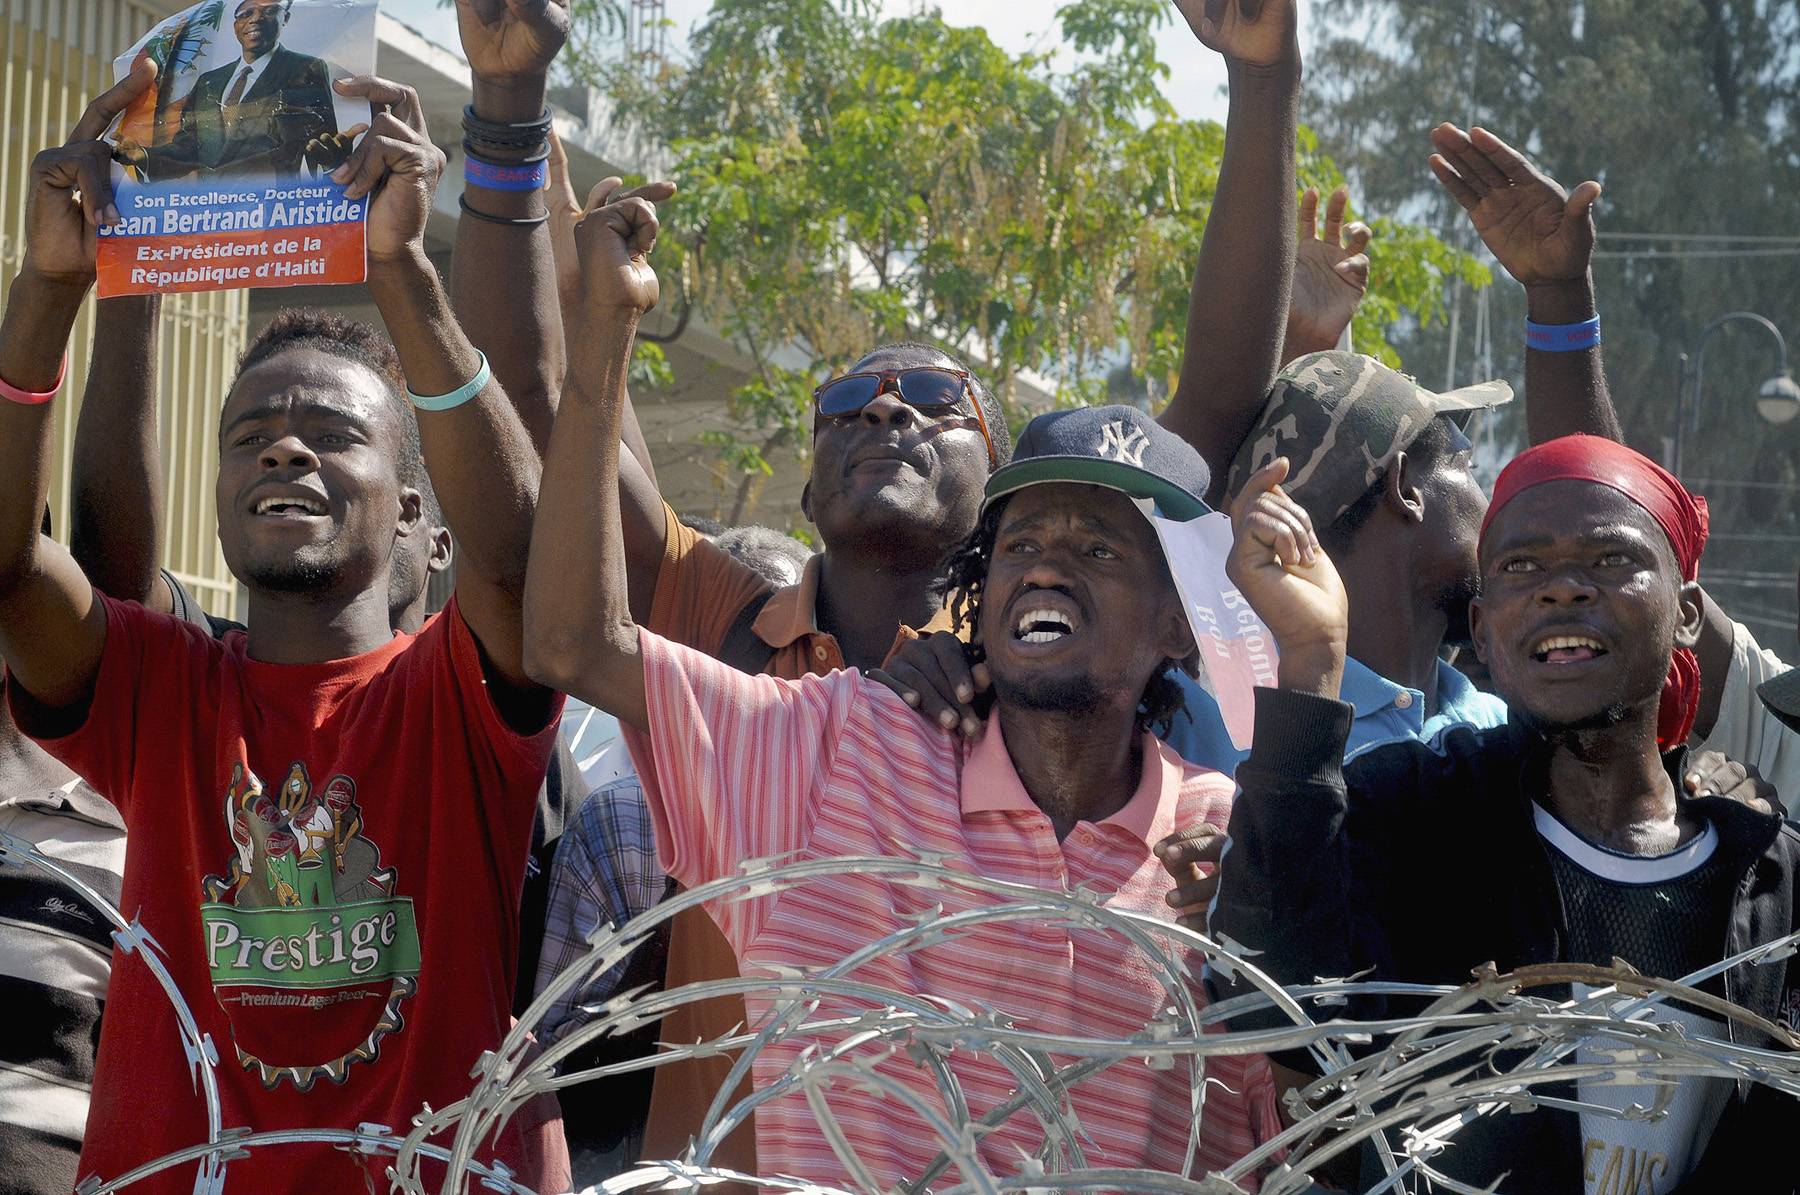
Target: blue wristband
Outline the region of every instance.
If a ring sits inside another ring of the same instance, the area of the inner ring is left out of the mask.
[[[545,158],[539,158],[516,164],[499,164],[486,161],[469,152],[465,152],[464,173],[466,182],[490,190],[516,192],[541,191],[545,185],[547,173]]]
[[[1541,325],[1527,319],[1525,340],[1528,348],[1545,352],[1579,352],[1595,348],[1601,343],[1600,318],[1596,316],[1584,322],[1564,325]]]
[[[492,377],[491,370],[484,354],[477,350],[481,362],[473,378],[458,389],[440,396],[421,396],[408,389],[408,398],[417,409],[427,411],[446,411],[464,404],[485,389]]]

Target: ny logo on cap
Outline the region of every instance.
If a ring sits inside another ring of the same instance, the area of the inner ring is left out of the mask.
[[[1142,457],[1148,445],[1148,440],[1143,430],[1120,420],[1115,420],[1103,426],[1100,440],[1095,449],[1097,455],[1142,468]]]

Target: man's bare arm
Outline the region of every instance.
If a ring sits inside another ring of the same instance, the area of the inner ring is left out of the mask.
[[[0,653],[13,679],[41,704],[60,711],[81,708],[91,695],[105,642],[106,616],[93,588],[69,554],[39,531],[49,485],[54,403],[0,402],[0,550]],[[146,63],[87,107],[64,146],[40,152],[32,162],[26,204],[24,261],[10,288],[0,331],[0,377],[16,390],[36,394],[54,390],[62,378],[70,331],[94,276],[98,226],[118,220],[110,186],[110,147],[98,140],[115,115],[153,83],[156,71]]]
[[[646,692],[637,624],[633,618],[621,514],[620,441],[629,360],[638,320],[657,302],[659,287],[647,261],[658,227],[652,203],[635,196],[590,211],[578,230],[587,303],[581,332],[573,338],[571,369],[546,459],[541,502],[557,516],[538,520],[533,532],[526,598],[526,668],[536,680],[574,694],[639,729],[648,728]]]
[[[476,212],[503,218],[551,217],[543,224],[523,228],[502,226],[465,213],[459,223],[450,276],[454,308],[513,399],[540,455],[545,451],[568,369],[558,268],[567,274],[571,263],[557,261],[553,246],[554,222],[569,215],[547,209],[543,192],[509,192],[469,186],[465,199]],[[568,0],[456,0],[460,36],[471,67],[474,111],[482,119],[511,123],[537,119],[545,110],[548,71],[568,34]],[[666,543],[663,504],[648,464],[624,469],[624,524],[634,586],[634,611],[647,620]],[[602,181],[594,190],[601,202],[620,185],[617,178]],[[654,204],[673,192],[659,188],[639,191]],[[649,462],[640,433],[631,447],[635,458]],[[636,419],[627,406],[626,428],[636,429]],[[496,162],[507,155],[490,149]]]
[[[540,729],[552,698],[526,677],[522,662],[522,604],[527,544],[537,496],[540,462],[528,433],[498,380],[490,378],[478,395],[449,409],[419,412],[418,420],[426,467],[459,546],[458,606],[479,644],[497,705],[515,729]],[[369,287],[400,360],[409,387],[416,395],[441,396],[460,390],[478,375],[481,357],[455,320],[447,294],[423,248],[424,229],[445,156],[430,142],[416,91],[382,79],[339,81],[338,90],[390,108],[378,115],[352,157],[334,174],[352,200],[373,193],[367,221]]]
[[[1289,307],[1296,230],[1294,198],[1296,191],[1295,144],[1300,73],[1295,0],[1268,0],[1250,17],[1242,0],[1213,5],[1206,0],[1176,0],[1200,41],[1227,57],[1230,97],[1224,155],[1191,292],[1184,358],[1177,389],[1159,421],[1191,443],[1211,467],[1213,482],[1208,498],[1216,504],[1223,493],[1232,460],[1260,410],[1279,366]]]
[[[546,445],[567,360],[544,191],[494,189],[468,181],[464,193],[465,212],[458,222],[450,273],[453,308],[515,404],[540,455]],[[568,0],[509,5],[503,0],[456,0],[459,33],[472,76],[471,109],[479,119],[508,125],[536,121],[546,112],[547,73],[569,34]],[[531,151],[482,145],[481,157],[505,165],[520,165]],[[534,221],[515,225],[495,222],[505,220]]]
[[[1431,167],[1447,191],[1463,207],[1491,253],[1526,290],[1528,319],[1543,325],[1579,324],[1597,314],[1590,264],[1595,242],[1593,207],[1602,190],[1596,181],[1583,182],[1571,193],[1537,169],[1516,150],[1482,128],[1465,131],[1446,123],[1433,129]],[[1570,352],[1542,352],[1526,346],[1526,412],[1528,437],[1533,444],[1582,432],[1619,441],[1623,437],[1605,380],[1600,347]]]
[[[94,344],[74,438],[71,473],[70,551],[94,586],[111,595],[168,614],[173,608],[173,596],[161,575],[163,491],[157,405],[158,335],[162,299],[160,295],[106,298],[97,302]]]
[[[82,707],[91,695],[105,640],[105,613],[86,577],[61,545],[39,533],[50,477],[54,403],[28,406],[0,400],[0,474],[9,480],[0,490],[0,653],[13,679],[42,704],[55,710]],[[51,390],[62,370],[62,354],[87,285],[46,277],[27,267],[13,280],[0,333],[0,379],[28,392]]]

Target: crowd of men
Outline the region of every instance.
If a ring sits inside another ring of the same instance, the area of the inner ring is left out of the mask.
[[[464,129],[468,174],[447,284],[424,254],[425,225],[444,164],[411,88],[373,77],[333,85],[372,104],[371,128],[333,177],[368,200],[368,288],[386,333],[316,311],[286,310],[251,341],[228,393],[172,396],[219,412],[218,523],[226,560],[249,596],[243,625],[217,618],[158,567],[157,299],[105,300],[74,444],[69,547],[50,537],[51,440],[71,329],[94,277],[96,228],[111,221],[109,121],[155,77],[141,65],[32,164],[23,260],[0,323],[0,828],[84,881],[79,889],[15,867],[0,871],[0,981],[14,1014],[0,1061],[0,1186],[60,1193],[206,1140],[208,1124],[173,1008],[149,967],[113,942],[103,898],[152,935],[216,1060],[225,1127],[398,1127],[459,1099],[518,1011],[586,951],[587,935],[761,857],[927,855],[982,878],[1073,891],[1243,945],[1282,983],[1364,974],[1412,984],[1461,984],[1483,965],[1613,964],[1678,979],[1794,931],[1800,842],[1781,805],[1800,792],[1800,681],[1703,590],[1706,503],[1622,440],[1605,383],[1591,263],[1597,183],[1566,191],[1493,133],[1442,124],[1421,153],[1527,300],[1524,450],[1486,495],[1472,472],[1467,419],[1513,397],[1499,381],[1442,394],[1338,345],[1368,281],[1367,227],[1344,224],[1343,194],[1293,203],[1300,62],[1293,0],[1176,0],[1198,40],[1225,59],[1231,87],[1223,164],[1195,274],[1180,384],[1159,416],[1121,405],[1040,414],[1017,435],[969,363],[928,342],[841,346],[845,370],[818,386],[804,508],[823,547],[685,520],[664,502],[625,387],[638,321],[659,299],[651,254],[672,182],[572,193],[546,117],[546,80],[569,28],[562,3],[461,0],[457,15],[474,83]],[[1795,1191],[1783,1130],[1800,1127],[1800,1103],[1763,1086],[1692,1076],[1671,1094],[1601,1077],[1571,1081],[1532,1113],[1481,1118],[1432,1164],[1468,1188],[1540,1192]],[[1048,1036],[1129,1036],[1157,1017],[1168,996],[1129,940],[1076,927],[982,927],[866,965],[870,983],[1008,1017]],[[638,955],[552,1009],[546,1044],[622,989],[827,967],[956,900],[856,872],[684,913]],[[721,1054],[542,1096],[482,1148],[534,1191],[559,1191],[687,1150],[732,1068]],[[711,1157],[728,1169],[890,1189],[921,1177],[942,1147],[910,1101],[939,1099],[936,1078],[905,1050],[869,1056],[886,1082],[833,1089],[831,1136],[799,1090],[774,1096]],[[1251,747],[1238,749],[1200,672],[1195,629],[1155,525],[1221,508],[1232,516],[1231,578],[1277,641],[1278,683],[1257,690]],[[1190,1137],[1189,1070],[1127,1059],[1068,1092],[1090,1166],[1182,1171]],[[1308,1055],[1212,1059],[1195,1173],[1224,1169],[1279,1132]],[[1787,1050],[1800,1030],[1800,966],[1781,958],[1729,968],[1704,985],[1788,1038],[1688,1008],[1664,1013],[1673,1033]],[[230,1164],[230,1190],[385,1190],[381,1158],[303,1144],[256,1148]],[[592,1044],[569,1069],[726,1035],[769,1017],[771,996],[690,1003],[635,1037]],[[593,790],[558,734],[565,693],[620,720],[631,759]],[[1017,1080],[996,1058],[962,1050],[948,1062],[973,1113],[1006,1103]],[[993,1173],[1016,1173],[1044,1130],[1015,1115],[970,1145]],[[810,1044],[793,1034],[758,1054],[744,1090],[773,1086]],[[192,1164],[147,1177],[131,1190],[191,1190]],[[454,596],[428,614],[427,583],[454,561]],[[1200,999],[1229,997],[1234,977],[1210,974]],[[1363,1190],[1354,1163],[1325,1180]],[[1352,1010],[1393,1016],[1399,997]]]

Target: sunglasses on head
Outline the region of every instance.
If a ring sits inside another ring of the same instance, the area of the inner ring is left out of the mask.
[[[817,414],[824,418],[837,419],[856,415],[881,394],[889,391],[921,413],[937,415],[961,409],[966,399],[978,423],[987,451],[990,467],[997,463],[992,438],[981,403],[974,397],[968,372],[933,366],[916,366],[895,370],[850,373],[825,382],[813,391]]]

